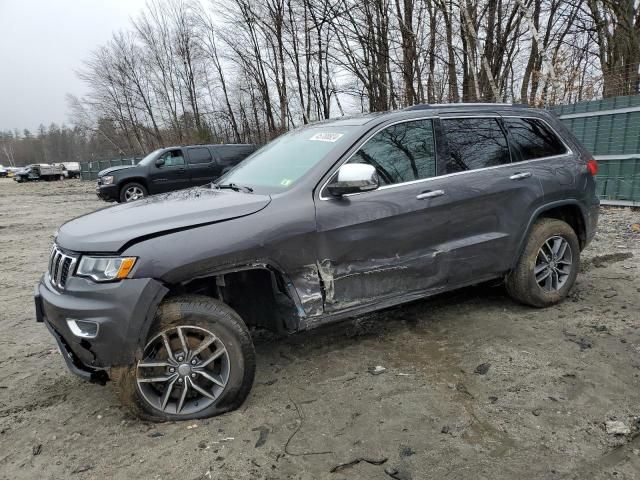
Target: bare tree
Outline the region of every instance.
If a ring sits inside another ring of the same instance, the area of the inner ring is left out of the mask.
[[[83,142],[111,151],[138,153],[167,144],[193,142],[265,142],[288,129],[339,114],[388,110],[424,102],[495,101],[519,101],[541,106],[638,92],[638,64],[640,60],[640,0],[263,0],[151,0],[127,31],[120,32],[88,57],[79,75],[90,90],[84,98],[69,98],[74,123],[86,137]],[[19,133],[17,137],[27,145],[34,140]],[[45,154],[58,151],[50,144]],[[53,139],[63,135],[53,128]]]

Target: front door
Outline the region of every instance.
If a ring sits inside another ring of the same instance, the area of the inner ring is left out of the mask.
[[[446,228],[450,220],[450,197],[442,188],[441,179],[435,177],[436,159],[433,124],[431,118],[408,121],[388,126],[369,138],[347,161],[354,163],[368,163],[376,167],[382,185],[378,190],[336,198],[330,196],[326,189],[321,189],[316,201],[316,218],[318,233],[318,269],[324,290],[324,310],[328,313],[366,304],[394,303],[394,299],[444,288],[447,281],[451,255],[443,246],[446,241]]]
[[[181,149],[172,149],[162,154],[159,158],[163,159],[164,163],[160,165],[154,163],[150,167],[150,178],[151,194],[159,193],[177,190],[189,187],[189,171],[186,169],[185,160]]]

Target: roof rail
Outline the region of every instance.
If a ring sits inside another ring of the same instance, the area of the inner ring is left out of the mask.
[[[457,103],[435,104],[419,104],[410,106],[403,109],[404,111],[425,110],[433,108],[446,108],[465,107],[470,106],[474,107],[481,106],[488,106],[486,107],[499,106],[503,107],[506,106],[510,106],[522,108],[529,108],[529,106],[525,104],[519,103],[485,103],[479,102],[481,103]]]
[[[433,107],[433,105],[427,104],[416,104],[402,109],[403,111],[407,111],[424,110],[429,109]]]

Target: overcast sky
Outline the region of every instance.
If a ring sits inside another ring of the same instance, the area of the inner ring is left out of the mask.
[[[65,93],[83,94],[85,89],[74,73],[94,48],[108,41],[113,31],[127,28],[130,16],[135,17],[145,4],[145,0],[0,0],[0,130],[17,128],[35,130],[39,124],[68,123]]]

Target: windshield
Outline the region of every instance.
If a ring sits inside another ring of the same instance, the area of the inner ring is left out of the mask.
[[[155,159],[155,157],[164,149],[158,149],[150,153],[141,160],[137,165],[141,165],[146,166],[151,165]]]
[[[319,125],[315,127],[308,127],[290,132],[279,137],[263,147],[245,160],[219,180],[218,184],[233,184],[249,187],[260,190],[266,193],[276,193],[284,191],[292,187],[298,179],[302,177],[325,157],[333,149],[345,142],[348,133],[354,127],[346,126],[335,127]]]

